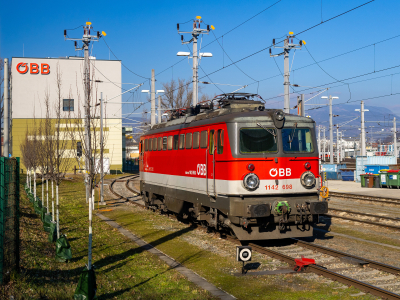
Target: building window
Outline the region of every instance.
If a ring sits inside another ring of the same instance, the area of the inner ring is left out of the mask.
[[[63,111],[74,111],[74,99],[63,99]]]

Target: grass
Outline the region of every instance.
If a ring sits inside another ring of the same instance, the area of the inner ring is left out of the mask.
[[[55,245],[47,242],[47,234],[43,229],[42,223],[34,211],[21,185],[21,217],[20,222],[21,254],[21,272],[13,276],[11,282],[3,288],[8,300],[11,295],[16,299],[72,299],[81,271],[87,262],[88,230],[88,209],[84,199],[84,187],[81,181],[70,180],[62,183],[60,187],[60,217],[61,231],[66,234],[72,248],[73,258],[70,263],[59,263],[54,260]],[[157,257],[143,250],[95,216],[93,223],[94,232],[93,245],[93,260],[96,270],[98,299],[214,299],[209,293],[197,287],[178,272],[170,268]],[[38,191],[40,195],[41,188],[39,184]]]
[[[240,299],[355,299],[351,295],[360,292],[354,288],[344,289],[334,289],[339,285],[320,277],[312,279],[310,274],[294,275],[280,275],[236,277],[232,274],[240,271],[240,265],[235,259],[235,246],[226,241],[221,240],[215,241],[219,237],[214,237],[196,230],[185,224],[176,221],[165,216],[159,215],[135,206],[120,206],[109,212],[102,213],[134,233],[205,278],[210,282]],[[255,253],[253,262],[260,262],[263,269],[271,269],[275,261]],[[375,297],[368,295],[358,297],[358,299],[375,299]],[[285,264],[279,264],[278,267],[285,267]]]

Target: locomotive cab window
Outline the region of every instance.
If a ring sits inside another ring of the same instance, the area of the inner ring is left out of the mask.
[[[207,148],[207,131],[202,131],[200,137],[200,147],[203,148]]]
[[[167,150],[167,137],[163,137],[163,150]]]
[[[147,150],[152,151],[152,149],[153,139],[149,139],[149,149]]]
[[[284,152],[291,152],[310,153],[314,152],[314,148],[312,140],[311,130],[308,128],[283,128],[282,131],[282,136],[283,148]]]
[[[145,151],[148,151],[148,141],[150,140],[146,139],[145,142]]]
[[[173,146],[173,136],[168,136],[167,142],[167,146],[168,150],[172,150]]]
[[[273,128],[240,128],[240,153],[256,153],[277,152],[276,130]]]
[[[217,146],[217,154],[221,154],[223,153],[224,141],[224,130],[220,130],[222,129],[218,130],[217,139],[218,137]]]
[[[179,135],[174,135],[173,138],[173,150],[177,150],[178,149],[179,139]]]
[[[185,134],[180,134],[179,139],[179,149],[184,149],[185,147]]]
[[[163,143],[162,140],[164,138],[160,137],[158,139],[158,149],[159,151],[162,150]]]
[[[192,145],[192,133],[187,133],[186,136],[186,143],[185,148],[187,149],[191,149]]]
[[[198,149],[199,147],[199,132],[194,132],[193,135],[193,149]]]

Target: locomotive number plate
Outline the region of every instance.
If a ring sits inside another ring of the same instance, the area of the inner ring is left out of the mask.
[[[279,186],[277,185],[266,185],[265,188],[266,186],[266,190],[279,190]],[[282,189],[287,190],[292,189],[292,184],[287,184],[289,185],[282,185]]]

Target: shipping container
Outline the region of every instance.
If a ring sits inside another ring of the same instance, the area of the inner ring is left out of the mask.
[[[367,164],[369,165],[365,165],[365,173],[379,174],[379,171],[383,169],[389,169],[389,166],[387,165],[371,165]]]

